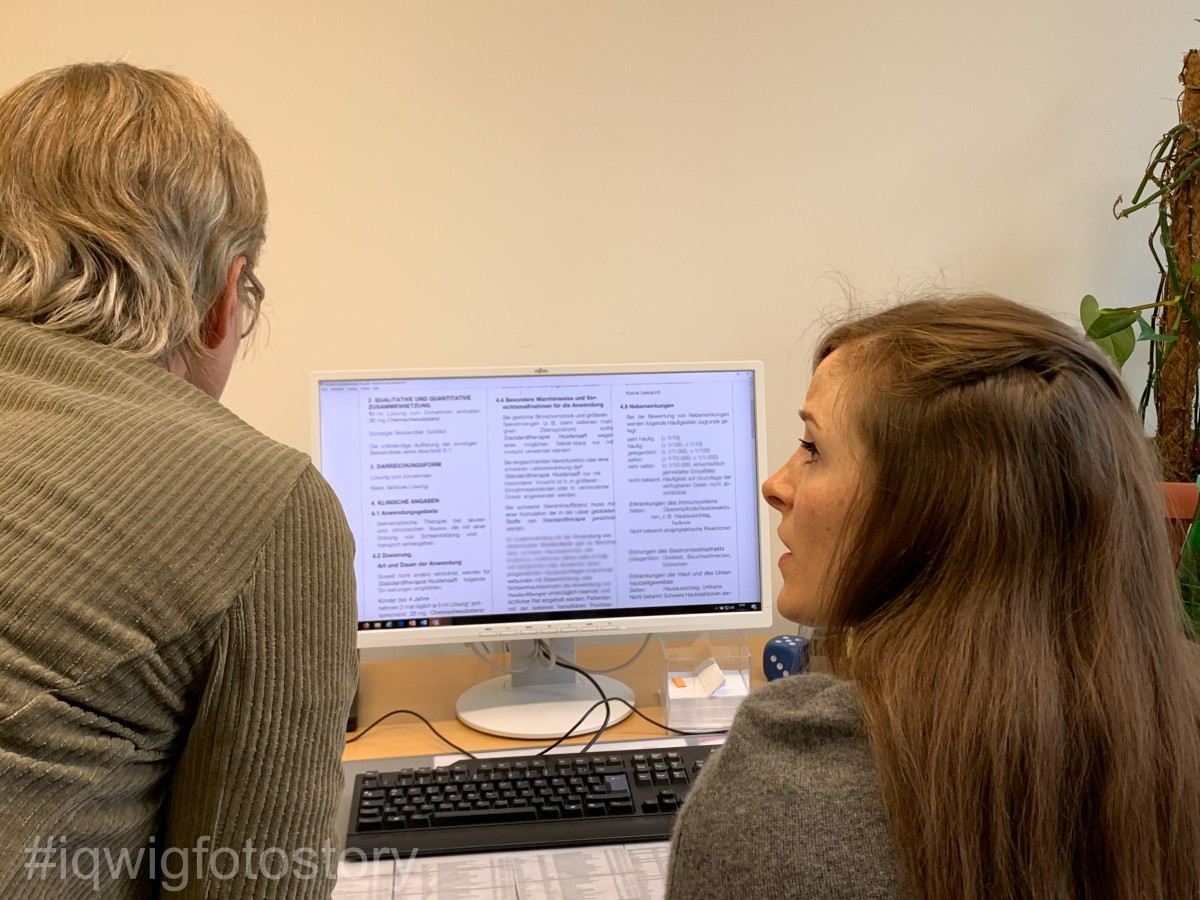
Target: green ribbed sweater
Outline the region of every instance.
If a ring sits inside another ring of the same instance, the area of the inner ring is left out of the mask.
[[[890,838],[878,778],[854,685],[817,673],[777,680],[751,693],[740,707],[725,744],[703,771],[677,818],[668,873],[667,900],[894,900],[903,896],[899,860]]]
[[[346,717],[356,677],[353,545],[339,502],[305,455],[267,439],[199,390],[163,369],[91,342],[0,318],[0,898],[147,897],[326,897],[333,884],[313,871],[340,836],[332,818],[342,786],[341,757]],[[133,879],[121,869],[121,849],[142,858]],[[32,854],[26,849],[53,841],[51,853]],[[54,869],[26,870],[29,863],[53,862]]]

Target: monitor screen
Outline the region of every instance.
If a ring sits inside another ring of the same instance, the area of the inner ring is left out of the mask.
[[[313,374],[314,456],[343,505],[356,541],[360,647],[759,628],[771,623],[766,507],[758,492],[765,473],[762,366],[756,362],[389,372],[326,372]]]

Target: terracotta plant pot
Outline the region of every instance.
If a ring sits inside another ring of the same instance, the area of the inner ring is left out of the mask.
[[[1172,544],[1173,558],[1177,564],[1179,552],[1188,529],[1195,516],[1200,494],[1195,483],[1187,482],[1164,482],[1162,486],[1164,494],[1166,513]]]

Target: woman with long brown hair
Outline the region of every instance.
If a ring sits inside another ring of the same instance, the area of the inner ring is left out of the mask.
[[[669,897],[918,898],[932,900],[1071,898],[1159,900],[1200,897],[1200,674],[1174,579],[1155,464],[1125,388],[1106,360],[1073,329],[1037,311],[989,295],[914,301],[834,328],[821,342],[803,418],[806,431],[796,455],[764,484],[764,497],[782,514],[779,610],[789,619],[820,627],[836,677],[813,674],[776,681],[747,698],[723,748],[695,787],[677,822],[669,875]]]

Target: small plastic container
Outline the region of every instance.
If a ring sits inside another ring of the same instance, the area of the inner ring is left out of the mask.
[[[751,688],[750,653],[744,639],[733,639],[720,643],[712,643],[706,635],[694,641],[671,641],[661,638],[664,666],[664,674],[661,695],[667,726],[688,731],[722,730],[729,727],[738,707]]]

